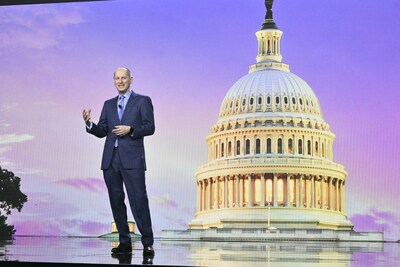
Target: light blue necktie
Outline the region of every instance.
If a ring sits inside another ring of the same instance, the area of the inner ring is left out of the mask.
[[[124,110],[125,105],[124,104],[124,100],[125,96],[120,96],[118,102],[118,116],[120,121],[122,118],[122,117]],[[114,145],[116,147],[118,147],[118,138],[117,138]]]
[[[118,115],[120,120],[121,120],[124,110],[125,105],[124,104],[124,100],[125,96],[121,96],[119,97],[118,106]]]

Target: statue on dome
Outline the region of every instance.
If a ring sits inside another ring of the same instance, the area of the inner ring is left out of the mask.
[[[264,22],[261,28],[262,29],[278,29],[273,19],[273,13],[272,8],[274,0],[265,0],[265,5],[267,10]]]
[[[267,8],[267,13],[265,19],[273,19],[272,7],[273,5],[274,0],[266,0],[265,2],[266,10]]]

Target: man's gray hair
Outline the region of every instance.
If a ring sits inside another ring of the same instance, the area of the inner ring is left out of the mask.
[[[118,67],[114,72],[114,76],[115,78],[115,74],[117,70],[125,70],[130,78],[131,76],[132,78],[131,72],[128,68],[124,67]]]

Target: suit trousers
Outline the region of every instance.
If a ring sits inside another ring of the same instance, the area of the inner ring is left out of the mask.
[[[105,182],[108,190],[109,198],[113,215],[119,234],[119,243],[127,245],[131,245],[131,237],[129,233],[129,229],[127,219],[127,209],[124,201],[125,195],[123,185],[125,185],[126,192],[128,196],[129,204],[138,229],[142,235],[141,239],[143,246],[150,246],[154,243],[151,219],[146,188],[145,181],[145,169],[126,169],[122,166],[118,150],[114,150],[112,162],[111,166],[107,169],[103,171]]]

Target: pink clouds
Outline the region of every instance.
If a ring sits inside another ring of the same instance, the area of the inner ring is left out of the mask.
[[[161,196],[150,196],[150,201],[149,199],[151,205],[156,205],[157,207],[153,210],[157,210],[157,216],[162,216],[167,223],[169,228],[173,228],[177,227],[180,229],[187,229],[189,220],[192,219],[194,214],[195,214],[195,210],[190,208],[186,207],[185,203],[179,203],[173,199],[172,200],[168,194],[165,194]],[[192,203],[187,203],[190,204]]]
[[[169,195],[165,194],[161,196],[156,196],[150,197],[150,201],[154,204],[171,208],[178,208],[178,205],[175,200],[171,199]]]
[[[21,6],[19,7],[3,7],[0,11],[0,27],[3,29],[0,33],[0,47],[14,47],[36,49],[44,49],[56,46],[62,41],[64,31],[67,26],[80,24],[85,21],[79,9],[72,5],[61,7],[48,5],[50,6],[30,7]]]
[[[178,203],[167,194],[165,194],[161,196],[150,196],[150,200],[151,204],[154,204],[162,207],[169,208],[176,210],[180,214],[192,216],[194,215],[195,210],[190,209],[183,205]]]
[[[60,201],[60,195],[55,196],[50,193],[44,192],[36,192],[34,193],[26,192],[28,199],[21,212],[22,213],[13,213],[12,219],[20,220],[19,218],[28,220],[28,221],[34,218],[38,221],[51,220],[55,219],[59,219],[63,216],[71,216],[75,214],[79,209],[71,203],[67,203]]]
[[[99,235],[100,232],[101,234],[111,232],[111,223],[108,224],[95,222],[87,221],[85,222],[83,222],[79,225],[82,232],[92,236],[95,235]]]
[[[400,240],[400,219],[399,215],[392,212],[383,211],[379,211],[375,209],[371,209],[369,213],[363,214],[356,214],[350,217],[351,222],[355,225],[355,231],[384,231],[385,239],[388,240]]]
[[[111,224],[101,223],[91,221],[71,220],[60,220],[46,221],[42,222],[37,220],[29,220],[17,221],[13,223],[17,231],[16,234],[19,235],[51,236],[78,236],[98,236],[107,233],[111,232]]]
[[[99,203],[97,206],[88,204],[88,200],[83,199],[79,200],[79,194],[74,196],[69,192],[65,190],[65,195],[59,194],[55,195],[40,192],[34,193],[28,193],[28,201],[20,213],[13,213],[9,218],[8,223],[15,225],[17,235],[63,236],[98,236],[102,234],[110,232],[111,228],[110,224],[112,219],[112,215],[99,213],[98,209],[104,210]],[[71,204],[69,200],[74,200]],[[90,206],[93,208],[88,208]]]
[[[86,190],[92,192],[98,193],[103,192],[105,193],[106,187],[104,183],[103,179],[95,178],[73,178],[69,179],[64,179],[57,181],[58,184],[62,184],[70,186],[80,190]]]
[[[181,218],[177,217],[179,216],[170,215],[166,215],[165,217],[169,222],[171,227],[176,226],[182,229],[187,229],[189,221],[185,219]],[[164,228],[163,230],[165,230]]]
[[[34,136],[27,134],[6,134],[4,135],[0,135],[0,145],[15,143],[18,143],[28,141],[34,139]]]
[[[60,222],[54,223],[43,222],[36,220],[21,220],[23,221],[18,221],[14,222],[15,229],[17,230],[16,233],[18,235],[25,235],[46,236],[51,236],[66,235],[67,232],[62,228]]]

